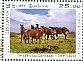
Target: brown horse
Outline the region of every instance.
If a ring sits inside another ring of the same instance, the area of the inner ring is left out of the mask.
[[[22,39],[24,32],[24,26],[20,24],[20,28],[21,38],[20,43],[22,43]]]
[[[42,28],[38,28],[38,29],[30,29],[30,30],[28,30],[24,33],[24,39],[26,44],[26,38],[28,38],[28,43],[29,43],[29,39],[30,37],[32,38],[32,43],[33,43],[33,39],[36,39],[36,41],[39,39],[40,41],[39,43],[41,42],[41,39],[40,39],[43,36],[43,32],[45,31]],[[37,42],[36,42],[37,43]]]
[[[69,32],[69,29],[65,27],[60,28],[62,27],[48,27],[55,31],[55,35],[54,35],[56,38],[57,40],[58,34],[64,34],[65,38],[65,40],[67,35],[66,32]]]
[[[44,30],[41,26],[41,28],[34,29],[33,25],[32,28],[32,29],[25,30],[23,25],[20,25],[21,31],[21,43],[22,41],[22,36],[26,44],[26,40],[28,37],[28,44],[29,42],[30,36],[32,38],[32,42],[33,44],[33,39],[36,39],[36,42],[38,38],[40,40],[40,39],[43,35]],[[40,43],[42,41],[38,42]]]

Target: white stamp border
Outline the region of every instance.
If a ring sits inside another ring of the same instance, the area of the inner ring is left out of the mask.
[[[19,59],[17,58],[22,59],[74,59],[72,58],[77,59],[82,59],[82,40],[81,36],[82,38],[82,33],[80,33],[82,30],[82,26],[81,28],[82,24],[81,25],[82,21],[82,18],[81,20],[82,12],[82,7],[80,8],[73,8],[76,9],[77,13],[76,11],[76,28],[77,32],[76,30],[76,52],[80,53],[78,56],[78,54],[66,54],[66,55],[64,54],[57,54],[57,55],[57,57],[26,57],[28,55],[30,56],[31,55],[35,55],[39,56],[40,55],[44,55],[44,54],[17,54],[13,53],[15,54],[10,53],[10,48],[9,50],[10,46],[10,40],[9,42],[10,38],[10,36],[9,38],[10,34],[6,34],[5,31],[6,30],[8,30],[6,28],[7,26],[5,26],[7,22],[5,22],[5,21],[7,17],[7,14],[9,18],[8,19],[10,24],[10,14],[9,16],[10,12],[10,9],[12,9],[11,4],[21,4],[21,3],[26,5],[27,4],[41,4],[43,3],[37,2],[39,3],[35,2],[37,3],[32,2],[34,3],[30,2],[29,3],[25,2],[5,2],[4,7],[5,5],[4,11],[4,15],[5,13],[4,18],[4,41],[2,42],[4,42],[3,46],[4,44],[3,49],[4,47],[3,52],[3,58],[4,56],[3,60],[4,58],[9,59]],[[49,3],[49,4],[44,2],[44,3],[42,4],[47,4],[49,8],[46,9],[50,9],[51,8],[49,7],[54,8],[53,6],[57,5],[56,9],[58,8],[59,10],[58,6],[59,7],[58,5],[60,4],[64,4],[66,2],[62,2],[60,3],[56,2],[56,4],[52,2],[53,3]],[[26,8],[29,9],[36,9],[39,7],[33,8],[25,7],[25,8],[21,8],[21,9],[25,9]],[[10,8],[7,9],[6,6],[6,4],[10,4]],[[71,5],[74,4],[78,4],[74,2],[72,3],[67,3]],[[46,55],[56,55],[56,54],[45,54]],[[63,9],[71,9],[69,8],[60,8]],[[77,3],[80,5],[82,5],[82,3]],[[39,9],[45,9],[47,8],[42,8],[42,7]],[[10,25],[8,25],[9,29],[10,29]],[[20,8],[13,8],[16,9],[20,9]],[[67,57],[67,55],[68,55],[69,56],[71,57]],[[80,42],[77,41],[78,40],[80,40]],[[8,13],[5,12],[8,11]],[[80,15],[77,15],[79,14],[80,12]],[[77,20],[81,19],[80,20],[80,21]],[[78,23],[79,21],[79,25]],[[8,31],[10,32],[10,30]],[[74,56],[76,55],[76,57]],[[22,56],[26,56],[24,57]],[[80,19],[79,17],[80,16]]]

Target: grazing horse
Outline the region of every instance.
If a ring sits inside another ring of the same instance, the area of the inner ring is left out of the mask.
[[[55,30],[55,36],[57,40],[58,34],[64,34],[65,36],[65,40],[67,35],[66,32],[69,32],[69,29],[65,27],[60,28],[62,27],[48,27]]]

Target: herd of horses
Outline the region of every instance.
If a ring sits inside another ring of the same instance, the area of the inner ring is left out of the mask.
[[[22,38],[26,44],[26,40],[28,39],[28,44],[30,40],[30,37],[32,39],[32,43],[33,43],[33,39],[36,39],[36,41],[39,39],[39,43],[41,43],[41,41],[43,38],[41,37],[44,37],[45,41],[47,39],[48,40],[51,36],[52,41],[53,39],[57,39],[59,33],[60,34],[64,34],[66,40],[67,33],[65,32],[69,32],[69,29],[65,27],[50,27],[40,26],[39,28],[39,23],[38,25],[37,23],[35,28],[32,24],[30,29],[26,29],[25,30],[24,25],[20,24],[20,28],[21,38],[20,43],[22,43]],[[37,43],[38,42],[36,42],[36,43]]]

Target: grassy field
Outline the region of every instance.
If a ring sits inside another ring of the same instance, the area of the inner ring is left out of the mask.
[[[46,40],[41,40],[41,44],[39,44],[39,40],[38,39],[37,44],[35,44],[36,40],[34,38],[34,44],[31,43],[31,39],[29,44],[28,45],[28,39],[26,44],[24,44],[24,40],[21,44],[20,41],[20,34],[18,33],[11,32],[11,33],[10,36],[11,34],[10,39],[11,37],[10,42],[10,52],[13,53],[56,53],[54,54],[61,53],[63,54],[68,53],[75,53],[76,51],[76,42],[75,38],[76,40],[75,33],[73,32],[69,33],[67,37],[67,40],[64,39],[64,36],[59,36],[57,40],[50,40],[52,39]]]

